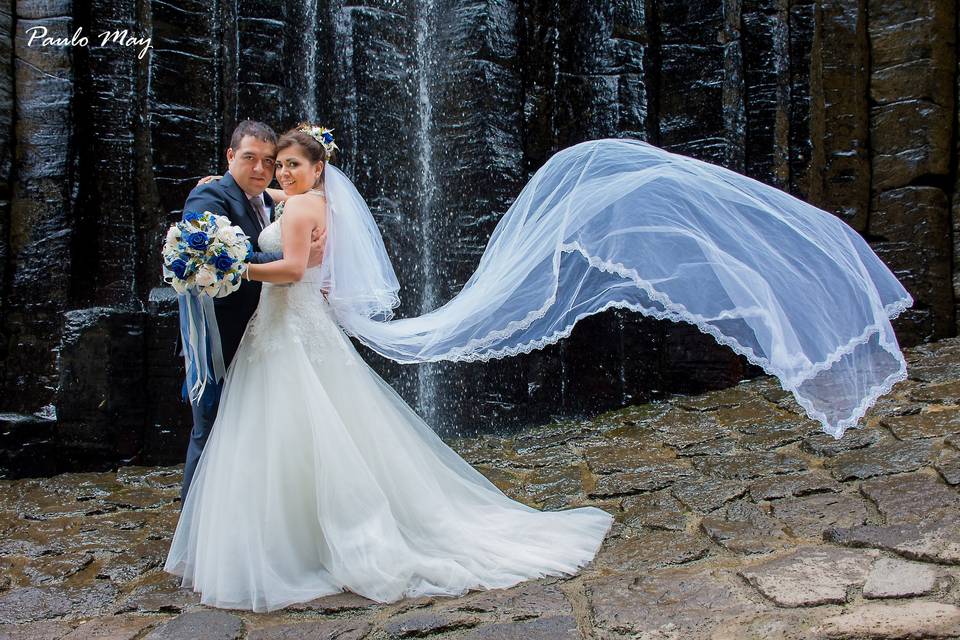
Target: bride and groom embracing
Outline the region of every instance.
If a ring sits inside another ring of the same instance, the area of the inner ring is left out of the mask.
[[[331,283],[321,266],[327,244],[329,198],[359,198],[348,179],[327,164],[330,141],[315,135],[317,127],[300,127],[277,138],[266,124],[246,121],[236,127],[227,155],[230,170],[222,178],[195,187],[183,211],[207,211],[226,216],[249,236],[254,249],[240,288],[214,302],[226,373],[222,385],[208,384],[192,406],[194,420],[184,473],[181,513],[164,569],[182,578],[182,586],[201,592],[201,602],[211,606],[267,611],[347,590],[383,603],[420,595],[459,595],[470,589],[507,587],[543,575],[572,574],[595,555],[614,517],[594,506],[543,513],[509,498],[447,446],[361,358],[343,330],[327,295]],[[345,273],[339,280],[341,293],[355,274]],[[355,234],[351,245],[379,240]],[[266,189],[274,173],[283,190]],[[357,247],[337,247],[340,257]],[[341,238],[350,228],[341,224]]]
[[[906,378],[906,364],[889,320],[912,304],[912,297],[858,233],[835,216],[749,177],[633,139],[590,140],[556,152],[532,177],[497,223],[474,273],[450,301],[418,317],[393,319],[400,288],[375,220],[351,181],[328,161],[333,140],[327,129],[304,124],[275,139],[268,126],[243,122],[231,142],[229,175],[193,190],[185,206],[227,216],[255,242],[238,290],[214,302],[225,367],[222,382],[203,374],[185,475],[181,514],[164,568],[200,593],[204,605],[266,611],[346,590],[383,603],[420,595],[460,595],[471,589],[502,588],[545,575],[572,575],[595,556],[612,525],[613,515],[593,506],[542,512],[509,498],[452,450],[359,356],[348,335],[395,362],[476,361],[527,353],[566,338],[580,319],[613,308],[629,309],[650,317],[693,324],[778,379],[808,415],[837,439],[898,381]],[[271,167],[283,190],[268,190]]]

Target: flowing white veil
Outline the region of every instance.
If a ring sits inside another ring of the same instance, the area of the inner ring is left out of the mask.
[[[319,279],[343,329],[382,355],[401,363],[486,360],[530,352],[568,336],[578,319],[612,308],[628,308],[648,316],[691,323],[776,377],[823,430],[838,438],[882,395],[906,375],[906,365],[889,320],[914,303],[910,295],[859,234],[835,216],[772,187],[726,169],[631,139],[604,139],[582,143],[558,152],[534,175],[498,223],[474,273],[456,297],[435,310],[417,317],[392,320],[399,286],[377,226],[363,198],[343,172],[327,164],[325,180],[329,207],[327,250]]]

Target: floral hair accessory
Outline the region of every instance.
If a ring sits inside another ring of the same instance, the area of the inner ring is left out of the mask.
[[[339,149],[335,143],[332,134],[332,129],[328,129],[322,126],[303,123],[296,129],[308,134],[324,147],[328,156],[335,150]]]

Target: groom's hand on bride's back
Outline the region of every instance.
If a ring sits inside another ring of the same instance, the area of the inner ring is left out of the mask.
[[[322,263],[325,249],[326,230],[321,231],[315,228],[311,235],[310,252],[308,258],[307,267],[309,268],[317,266]]]

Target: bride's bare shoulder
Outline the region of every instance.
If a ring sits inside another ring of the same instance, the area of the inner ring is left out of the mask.
[[[297,203],[312,203],[313,205],[325,203],[325,198],[316,196],[320,195],[316,192],[307,192],[294,195],[288,197],[286,201],[288,204],[296,202]]]
[[[323,211],[325,208],[325,198],[319,197],[311,193],[304,193],[291,196],[286,200],[285,208],[285,212],[290,212],[291,210],[310,211]]]
[[[319,198],[312,194],[306,193],[291,196],[286,200],[283,213],[284,217],[292,215],[296,217],[307,217],[311,218],[318,224],[323,224],[325,220],[326,210],[325,199]]]

